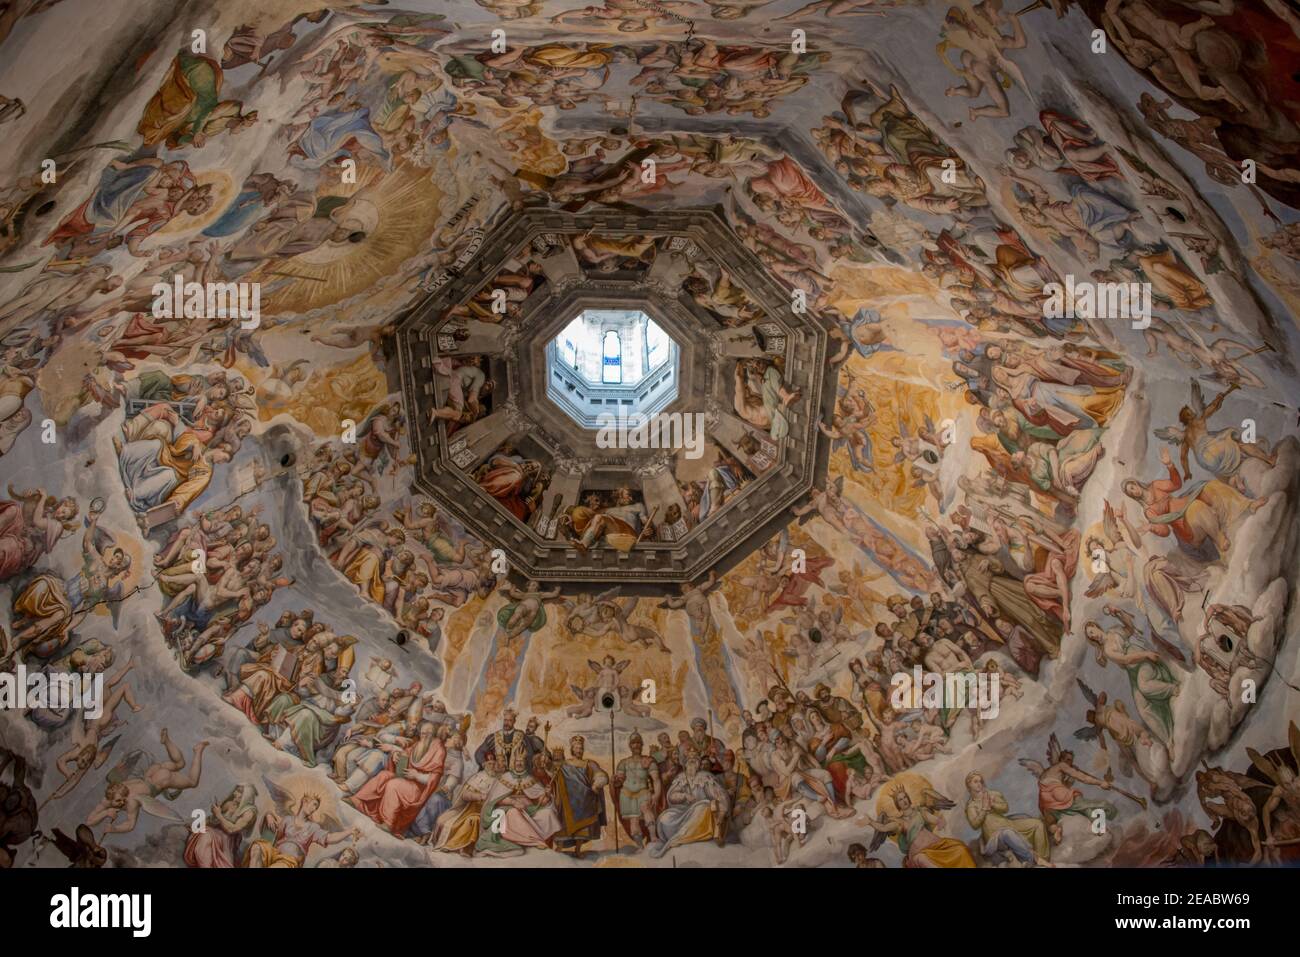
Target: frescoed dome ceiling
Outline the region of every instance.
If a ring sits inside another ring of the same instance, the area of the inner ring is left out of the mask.
[[[817,421],[835,406],[824,371],[827,331],[808,310],[792,313],[781,286],[709,210],[619,216],[525,212],[502,223],[482,244],[459,276],[448,279],[398,330],[400,360],[419,484],[442,508],[508,557],[511,567],[531,578],[584,582],[603,590],[612,582],[690,582],[753,551],[791,519],[790,509],[813,487],[819,453],[824,478],[827,454]],[[673,346],[676,368],[630,383],[630,392],[561,368],[552,359],[554,342],[574,317],[622,308],[645,310],[665,330]],[[820,413],[816,418],[786,404],[777,433],[738,415],[738,381],[761,398],[765,378]],[[589,513],[629,507],[649,525],[602,535],[586,529]],[[676,476],[713,467],[729,477],[723,500],[701,506],[696,489]],[[712,274],[735,290],[725,315],[696,300],[689,279]],[[514,478],[526,473],[532,489],[516,495]],[[667,403],[640,404],[662,386]],[[628,436],[645,420],[655,425],[643,438]]]
[[[57,759],[87,742],[66,708],[0,709],[0,753],[22,760],[43,835],[88,823],[112,865],[263,866],[277,862],[252,838],[193,841],[177,823],[217,802],[283,812],[309,794],[356,838],[306,851],[305,864],[471,866],[506,857],[534,866],[843,866],[871,820],[902,820],[897,795],[954,808],[926,844],[888,838],[851,855],[893,866],[1078,865],[1293,861],[1300,844],[1255,845],[1247,827],[1205,813],[1246,776],[1297,768],[1295,606],[1300,458],[1295,314],[1300,306],[1300,16],[1284,0],[816,0],[437,0],[170,3],[163,0],[43,0],[0,7],[0,673],[103,674],[116,722],[85,769]],[[508,836],[480,832],[468,780],[558,795],[561,813],[523,815]],[[998,690],[987,713],[910,697],[915,669]],[[363,741],[388,731],[416,771],[445,758],[441,790],[408,794],[381,773],[387,753]],[[118,808],[119,786],[181,761],[165,802]],[[600,418],[611,411],[663,418],[675,440],[648,446]],[[64,865],[56,847],[20,837],[0,846],[0,864]],[[981,786],[1005,799],[1019,838],[977,824]],[[781,842],[764,823],[799,803],[816,840]],[[1283,799],[1268,821],[1281,840],[1300,839],[1300,809]],[[1064,759],[1081,772],[1073,805],[1052,785]],[[1243,792],[1262,822],[1273,784]]]

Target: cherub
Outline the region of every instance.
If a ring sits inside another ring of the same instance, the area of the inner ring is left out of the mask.
[[[106,697],[101,706],[99,718],[88,719],[84,709],[77,710],[72,732],[72,747],[57,759],[56,766],[66,780],[42,803],[42,807],[73,792],[90,768],[100,768],[110,755],[120,735],[105,740],[106,736],[123,724],[116,718],[115,711],[124,700],[133,713],[143,711],[143,706],[135,702],[130,685],[123,682],[127,675],[135,666],[131,660],[105,685]]]
[[[797,832],[792,825],[799,814],[806,820],[806,810],[801,803],[788,807],[778,807],[770,804],[763,807],[759,812],[769,836],[773,863],[777,866],[783,865],[788,859],[791,848],[797,842],[801,848],[808,840],[807,827],[803,826]]]
[[[507,582],[501,586],[501,592],[512,602],[504,607],[498,615],[498,620],[505,630],[507,641],[511,641],[525,631],[536,631],[545,625],[546,621],[544,606],[559,599],[562,590],[558,587],[550,591],[541,591],[539,582],[531,579],[524,590],[520,590]]]
[[[588,627],[586,634],[598,636],[613,632],[623,641],[637,644],[647,647],[657,644],[659,650],[666,654],[670,652],[661,634],[653,628],[646,625],[630,623],[629,618],[639,603],[639,598],[629,597],[601,603],[598,607],[598,619],[596,623]]]
[[[899,463],[923,459],[932,464],[937,464],[942,447],[937,435],[933,421],[928,414],[924,416],[924,425],[913,435],[909,423],[905,420],[900,422],[899,435],[891,438],[891,444],[897,450],[892,461]],[[940,450],[939,452],[926,448],[925,442]]]
[[[566,715],[572,718],[582,718],[589,717],[595,710],[597,691],[597,686],[592,686],[584,688],[572,683],[570,687],[579,700],[577,704],[566,707]]]
[[[865,390],[851,382],[840,397],[838,406],[832,417],[832,424],[818,423],[819,430],[832,440],[832,452],[844,446],[854,468],[865,473],[874,472],[873,455],[873,446],[870,428],[876,421],[876,410],[867,397]]]
[[[905,723],[895,736],[896,742],[900,743],[910,762],[916,764],[929,760],[939,754],[953,753],[947,743],[947,734],[944,728],[929,719],[939,720],[938,713],[927,717],[919,718]],[[972,715],[979,716],[973,710]]]
[[[569,686],[579,700],[578,704],[570,706],[566,709],[567,716],[581,718],[590,716],[608,692],[614,695],[614,704],[610,710],[624,710],[636,716],[644,717],[650,715],[650,709],[634,699],[634,688],[620,682],[621,673],[630,663],[630,658],[617,663],[612,656],[606,655],[600,663],[589,660],[587,665],[598,676],[595,684],[583,688],[575,684]]]
[[[569,632],[575,635],[604,633],[587,630],[597,626],[601,619],[603,607],[617,595],[618,589],[612,588],[593,596],[588,593],[580,593],[572,599],[562,598],[559,602],[565,607],[567,614],[565,624]]]
[[[990,675],[997,675],[999,680],[1000,698],[1005,699],[1023,698],[1022,682],[1020,678],[1002,669],[996,658],[991,657],[985,663],[983,670]]]
[[[617,691],[622,672],[630,663],[630,658],[616,663],[612,655],[606,655],[600,663],[591,660],[587,662],[588,666],[597,676],[597,689],[602,691],[607,690]]]
[[[171,739],[168,730],[163,728],[159,738],[167,753],[167,761],[150,763],[140,774],[136,769],[149,755],[143,750],[134,750],[109,773],[104,799],[91,811],[85,823],[92,828],[103,821],[109,821],[104,833],[128,833],[134,830],[142,810],[153,816],[176,823],[184,823],[184,819],[174,810],[156,798],[160,794],[173,798],[183,791],[197,787],[201,774],[202,755],[210,742],[203,740],[195,745],[192,764],[187,772],[184,756]],[[127,816],[120,825],[116,819],[123,813]]]

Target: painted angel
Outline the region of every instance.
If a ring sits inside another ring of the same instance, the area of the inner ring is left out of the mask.
[[[338,820],[323,811],[321,797],[308,791],[297,797],[264,777],[264,782],[275,804],[276,811],[266,813],[262,819],[259,839],[250,844],[244,856],[244,866],[252,868],[302,868],[313,845],[325,848],[349,839],[357,841],[362,834],[357,827],[346,830]]]
[[[71,747],[56,760],[56,767],[66,780],[42,803],[42,807],[71,793],[90,770],[102,767],[112,752],[121,734],[111,734],[124,724],[116,716],[116,710],[124,701],[135,714],[144,709],[134,699],[130,685],[125,682],[126,675],[134,668],[134,662],[129,662],[105,684],[105,699],[101,705],[99,718],[88,718],[85,708],[76,709],[72,728]]]
[[[1136,560],[1142,555],[1140,543],[1130,541],[1125,532],[1125,523],[1117,515],[1109,501],[1105,501],[1103,519],[1104,539],[1100,536],[1089,536],[1085,543],[1094,576],[1085,592],[1088,597],[1094,598],[1118,590],[1118,597],[1122,599],[1134,599],[1138,597],[1137,579],[1135,574]]]
[[[1108,791],[1112,789],[1111,781],[1093,776],[1074,765],[1074,752],[1061,748],[1056,733],[1049,736],[1046,766],[1029,758],[1018,758],[1018,763],[1037,778],[1039,793],[1039,805],[1053,842],[1060,845],[1064,835],[1061,819],[1067,815],[1077,815],[1091,819],[1099,810],[1108,821],[1118,814],[1112,802],[1085,797],[1075,785],[1082,783]]]
[[[1110,702],[1106,691],[1096,692],[1081,679],[1075,679],[1090,707],[1085,714],[1085,719],[1088,723],[1074,732],[1074,737],[1079,740],[1096,742],[1103,751],[1109,751],[1107,736],[1118,746],[1120,757],[1120,769],[1123,774],[1132,775],[1137,767],[1136,745],[1150,747],[1154,740],[1143,725],[1129,714],[1123,701]]]
[[[855,470],[867,473],[874,472],[872,439],[869,428],[876,423],[876,410],[866,395],[865,390],[856,386],[856,380],[850,379],[849,385],[839,390],[839,405],[833,414],[830,427],[820,421],[817,426],[823,434],[832,439],[832,452],[844,447]]]
[[[1190,405],[1180,408],[1179,425],[1156,429],[1155,434],[1164,441],[1177,446],[1183,481],[1191,480],[1189,456],[1193,456],[1202,469],[1246,495],[1250,495],[1238,471],[1248,458],[1258,459],[1271,469],[1276,463],[1276,454],[1269,454],[1265,441],[1243,440],[1240,428],[1232,426],[1216,430],[1209,429],[1208,422],[1220,409],[1224,401],[1241,386],[1234,382],[1207,405],[1200,381],[1193,378]]]
[[[504,629],[508,641],[517,637],[525,631],[534,632],[546,625],[545,605],[554,603],[560,599],[561,588],[557,587],[549,591],[541,591],[540,582],[530,580],[525,589],[521,590],[508,583],[501,586],[501,590],[510,603],[504,606],[498,614],[498,620]]]
[[[923,787],[918,803],[914,805],[910,795],[902,784],[895,784],[890,795],[894,813],[884,810],[875,821],[868,819],[862,823],[875,833],[868,853],[878,850],[887,837],[894,837],[905,858],[905,867],[954,868],[977,866],[966,844],[954,838],[941,836],[944,820],[942,812],[953,808],[956,804],[929,786]]]
[[[891,443],[897,451],[892,459],[896,463],[923,458],[935,465],[938,461],[938,454],[923,447],[923,442],[939,446],[934,425],[929,415],[925,415],[923,427],[917,430],[917,435],[911,435],[911,429],[906,421],[901,421],[899,427],[900,434],[891,439]]]
[[[596,686],[599,691],[617,691],[622,672],[630,663],[630,658],[616,663],[612,655],[606,655],[600,663],[591,660],[587,662],[588,666],[597,676]]]
[[[585,634],[592,635],[605,633],[602,631],[593,631],[589,629],[598,626],[602,619],[602,608],[614,599],[620,589],[616,587],[594,595],[587,593],[581,593],[571,599],[562,597],[559,602],[566,610],[565,624],[569,632],[575,636]]]
[[[655,629],[647,625],[630,623],[629,619],[639,603],[639,598],[633,596],[605,602],[599,608],[599,622],[587,632],[596,635],[614,633],[623,641],[649,647],[656,645],[665,654],[670,653],[661,634]]]
[[[88,814],[85,824],[92,828],[106,820],[105,834],[132,832],[137,825],[141,811],[171,823],[187,823],[187,819],[157,796],[174,800],[184,791],[197,787],[201,775],[202,755],[210,742],[203,740],[195,745],[192,762],[187,770],[185,757],[164,727],[159,738],[168,755],[164,761],[155,761],[147,751],[134,749],[108,773],[104,799]],[[119,824],[118,817],[124,813],[126,818]]]

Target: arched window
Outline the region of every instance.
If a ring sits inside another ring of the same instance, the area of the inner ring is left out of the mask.
[[[572,368],[577,369],[578,365],[577,356],[577,350],[575,345],[570,339],[566,337],[563,342],[563,354],[565,363]]]
[[[647,321],[645,328],[647,363],[645,371],[647,374],[658,366],[667,356],[669,345],[668,335],[656,324],[652,321]]]
[[[603,340],[603,353],[602,382],[608,384],[620,384],[622,380],[622,366],[621,341],[617,332],[611,330],[605,333]]]

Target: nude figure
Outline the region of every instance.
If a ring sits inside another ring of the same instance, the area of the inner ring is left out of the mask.
[[[168,730],[163,728],[160,735],[160,740],[167,752],[167,760],[152,764],[139,777],[129,777],[119,782],[111,782],[107,785],[104,798],[90,813],[85,823],[92,828],[104,821],[108,822],[104,834],[132,832],[137,824],[141,810],[168,819],[183,820],[172,809],[156,800],[156,796],[171,790],[181,791],[195,788],[200,781],[202,756],[210,742],[204,740],[195,745],[192,764],[187,771],[185,757],[171,739]],[[124,812],[126,817],[120,824],[116,819]]]
[[[91,768],[101,767],[109,756],[116,739],[105,742],[106,735],[121,725],[114,712],[124,701],[134,714],[142,711],[144,707],[136,702],[130,685],[123,681],[135,665],[132,660],[105,685],[106,695],[99,718],[87,719],[85,710],[77,710],[72,736],[73,747],[57,758],[56,766],[66,780],[43,802],[42,806],[65,796],[73,791]]]
[[[544,605],[559,598],[561,589],[557,588],[544,592],[540,590],[540,582],[530,581],[524,590],[520,590],[509,584],[502,586],[502,592],[508,599],[517,603],[505,626],[507,641],[512,640],[529,629]]]
[[[945,89],[947,96],[961,96],[974,99],[985,93],[992,102],[987,105],[969,108],[969,116],[973,120],[983,117],[1002,118],[1010,115],[1009,102],[1001,83],[999,74],[1007,77],[1028,93],[1030,88],[1020,69],[1005,56],[1004,51],[1024,48],[1028,42],[1018,16],[1007,16],[1002,13],[1000,0],[986,0],[968,12],[953,6],[944,20],[943,37],[949,44],[961,50],[959,67],[947,62],[964,80],[963,84]],[[1000,28],[1010,25],[1011,35],[1004,34]]]

